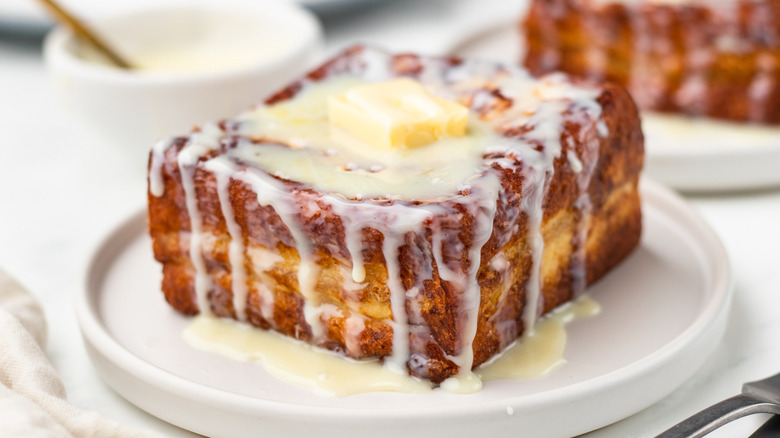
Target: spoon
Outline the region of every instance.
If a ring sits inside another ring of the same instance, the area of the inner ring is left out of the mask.
[[[102,41],[93,30],[89,29],[83,22],[61,7],[56,0],[39,0],[52,14],[56,20],[72,29],[76,36],[89,43],[98,51],[104,55],[116,66],[123,69],[133,69],[132,65]]]

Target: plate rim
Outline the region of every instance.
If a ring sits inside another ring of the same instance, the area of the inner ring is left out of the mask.
[[[694,320],[679,334],[651,353],[627,365],[584,381],[536,394],[444,407],[433,406],[423,411],[405,409],[383,410],[351,410],[340,407],[307,405],[285,401],[271,400],[234,393],[192,381],[156,366],[123,347],[108,331],[101,319],[97,303],[91,297],[100,293],[99,283],[105,278],[106,269],[138,235],[127,229],[144,230],[146,213],[145,209],[131,215],[109,231],[90,253],[84,274],[84,287],[78,289],[75,297],[77,318],[84,342],[123,372],[176,396],[199,400],[204,405],[218,407],[223,410],[228,407],[231,412],[257,414],[258,410],[278,418],[300,419],[302,415],[313,421],[324,420],[330,422],[347,419],[351,422],[434,419],[451,418],[466,414],[470,416],[489,415],[505,411],[507,406],[522,409],[530,405],[538,410],[567,399],[566,394],[583,395],[595,390],[604,391],[661,368],[698,338],[704,337],[710,329],[718,329],[713,346],[693,369],[697,371],[721,340],[734,289],[731,264],[723,244],[715,232],[698,213],[677,194],[658,184],[643,178],[641,195],[648,203],[665,204],[679,212],[685,213],[685,219],[695,224],[698,231],[696,240],[717,267],[706,303],[702,304]],[[665,395],[677,389],[678,384],[667,390]],[[98,374],[111,385],[98,367]],[[640,410],[657,401],[645,404]],[[683,379],[681,383],[690,378],[691,374]],[[701,246],[702,237],[707,242]]]

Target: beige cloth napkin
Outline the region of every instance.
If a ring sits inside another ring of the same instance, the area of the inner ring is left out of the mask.
[[[148,438],[160,436],[149,432],[138,431],[103,417],[97,412],[82,410],[66,402],[65,389],[53,366],[48,360],[42,348],[45,343],[46,325],[43,312],[38,302],[19,284],[0,269],[0,437],[68,437],[79,438],[83,437]]]

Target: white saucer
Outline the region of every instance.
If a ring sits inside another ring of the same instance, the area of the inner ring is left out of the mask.
[[[777,167],[780,162],[780,127],[766,127],[717,121],[712,119],[694,119],[687,117],[643,113],[642,117],[646,143],[646,173],[655,180],[685,192],[708,192],[745,190],[780,186],[780,172]],[[488,59],[508,63],[519,63],[524,49],[519,32],[519,19],[505,23],[500,23],[465,34],[450,44],[445,52],[465,57]]]
[[[132,403],[166,421],[204,435],[241,438],[260,435],[280,438],[305,436],[332,437],[459,437],[490,436],[494,438],[525,436],[540,438],[578,435],[615,422],[641,410],[668,395],[697,371],[720,341],[724,331],[732,291],[728,258],[718,238],[691,207],[670,191],[645,180],[642,187],[645,226],[641,246],[622,265],[587,291],[601,306],[602,312],[595,317],[577,320],[568,327],[569,338],[564,355],[568,362],[546,377],[535,380],[489,381],[481,392],[464,396],[437,391],[427,394],[369,393],[330,400],[270,376],[256,363],[244,363],[192,348],[181,336],[189,320],[170,309],[159,289],[160,267],[152,258],[150,240],[145,233],[145,212],[139,212],[106,237],[94,253],[87,272],[84,290],[76,297],[78,317],[88,351],[101,378]]]

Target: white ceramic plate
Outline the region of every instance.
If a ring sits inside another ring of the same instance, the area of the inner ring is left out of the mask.
[[[686,117],[643,113],[642,117],[646,143],[646,172],[652,178],[680,190],[692,192],[732,191],[780,186],[780,128],[773,128],[716,121],[709,119],[693,119]],[[446,52],[466,57],[489,59],[509,63],[519,63],[523,49],[519,31],[518,19],[507,23],[500,23],[465,34],[448,46]]]
[[[731,295],[730,268],[724,249],[713,232],[687,204],[669,190],[645,181],[642,188],[645,228],[641,245],[623,264],[587,291],[603,308],[598,316],[575,321],[568,326],[567,363],[542,379],[487,382],[481,392],[464,396],[437,391],[428,394],[368,393],[337,399],[321,398],[310,391],[279,380],[266,373],[259,364],[241,362],[190,347],[181,336],[189,320],[168,307],[159,288],[160,267],[152,258],[150,241],[145,232],[145,213],[139,212],[111,233],[96,250],[87,271],[85,288],[77,298],[78,317],[87,348],[101,378],[133,404],[170,423],[208,436],[245,437],[261,435],[280,438],[307,436],[334,437],[459,437],[490,436],[495,438],[525,436],[538,438],[572,436],[602,427],[637,412],[668,395],[698,369],[717,345],[724,331]]]

